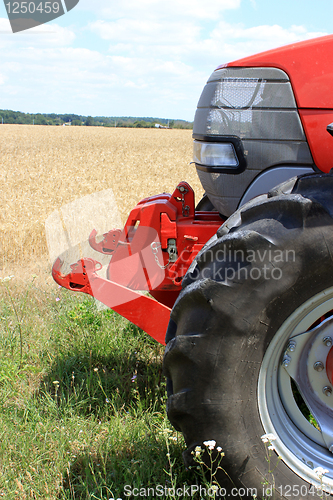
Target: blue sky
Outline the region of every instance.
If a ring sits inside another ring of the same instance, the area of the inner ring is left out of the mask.
[[[0,108],[31,112],[75,113],[84,115],[125,116],[146,116],[192,120],[201,91],[208,77],[218,65],[251,54],[309,38],[333,33],[333,0],[277,0],[150,0],[80,0],[79,4],[68,13],[52,22],[21,33],[12,34],[3,1],[0,5]]]

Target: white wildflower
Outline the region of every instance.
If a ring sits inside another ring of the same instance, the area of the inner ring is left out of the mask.
[[[214,440],[211,440],[203,442],[204,445],[210,449],[208,450],[212,450],[214,449],[216,445],[216,441]]]
[[[219,446],[218,445],[217,450],[218,452],[222,452],[222,448]]]
[[[329,473],[329,470],[325,469],[321,467],[318,467],[313,470],[313,471],[318,477],[322,477],[325,474]]]
[[[3,278],[0,278],[0,281],[4,283],[9,281],[13,279],[14,277],[14,275],[9,275],[11,276],[7,276]]]
[[[194,452],[195,450],[195,456],[198,457],[199,457],[203,450],[202,450],[200,446],[196,446]]]
[[[268,450],[274,450],[274,446],[273,445],[269,445],[271,446],[268,446]]]
[[[261,439],[263,443],[266,443],[271,442],[275,440],[276,440],[276,436],[273,435],[275,434],[269,433],[267,434],[265,434],[261,436]]]

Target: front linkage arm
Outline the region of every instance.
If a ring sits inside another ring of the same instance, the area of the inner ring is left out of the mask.
[[[94,229],[89,238],[90,246],[97,252],[112,255],[107,271],[107,279],[97,274],[103,266],[97,261],[90,258],[83,258],[70,266],[71,272],[66,275],[61,273],[62,261],[59,257],[53,265],[52,276],[58,284],[70,290],[87,293],[103,303],[145,331],[154,339],[163,344],[172,306],[181,290],[181,282],[190,264],[206,242],[214,235],[223,221],[217,212],[195,211],[194,192],[187,182],[181,182],[172,195],[166,193],[142,200],[131,212],[123,230],[112,230],[105,234],[100,242],[96,242],[96,233]],[[138,292],[142,290],[149,291],[154,298]]]
[[[62,263],[59,257],[53,265],[52,274],[55,281],[63,287],[73,291],[78,291],[89,294],[109,307],[139,327],[160,343],[164,345],[164,339],[170,315],[170,308],[158,302],[150,297],[139,293],[121,285],[101,277],[97,275],[96,271],[101,269],[101,263],[89,258],[80,260],[71,266],[72,272],[64,276],[60,271]]]

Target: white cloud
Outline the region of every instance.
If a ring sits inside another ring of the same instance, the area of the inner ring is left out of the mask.
[[[211,33],[209,37],[195,47],[196,51],[203,52],[209,55],[210,60],[214,57],[220,57],[220,62],[225,63],[236,59],[281,46],[316,37],[326,35],[325,31],[320,33],[308,32],[304,26],[292,26],[288,29],[282,27],[278,25],[264,25],[255,27],[247,28],[241,25],[231,25],[221,21]]]
[[[171,23],[164,23],[160,21],[156,21],[150,22],[146,20],[143,21],[134,19],[122,19],[113,22],[97,21],[90,25],[91,30],[105,40],[112,41],[119,43],[123,43],[129,46],[138,45],[150,45],[154,46],[155,44],[164,45],[164,44],[172,46],[185,43],[191,43],[195,38],[199,36],[200,31],[200,27],[189,21],[183,22],[175,20]]]
[[[64,47],[56,48],[37,48],[27,47],[21,51],[9,50],[6,59],[3,63],[2,70],[6,75],[6,84],[2,89],[2,108],[8,102],[7,107],[27,111],[51,112],[56,107],[69,112],[72,108],[71,103],[79,103],[81,94],[88,95],[94,94],[98,98],[98,90],[100,86],[112,84],[112,75],[108,70],[107,58],[97,52],[86,49],[77,49]]]
[[[54,47],[67,46],[73,43],[76,37],[74,31],[69,28],[65,28],[56,24],[47,24],[38,26],[28,30],[13,34],[8,19],[0,18],[0,47],[13,47],[18,48],[24,46],[37,47]]]
[[[24,111],[55,112],[72,112],[88,115],[121,115],[174,117],[192,119],[198,99],[205,82],[213,70],[220,64],[281,45],[324,34],[311,32],[301,25],[294,25],[288,28],[275,24],[263,24],[253,27],[226,22],[223,13],[227,10],[240,8],[241,0],[172,0],[165,2],[159,0],[124,0],[110,6],[110,0],[95,0],[93,10],[90,0],[80,0],[76,12],[85,10],[99,14],[101,20],[93,21],[86,27],[64,27],[51,23],[12,36],[8,20],[0,19],[0,47],[2,51],[2,62],[0,78],[2,101],[2,107]],[[251,0],[254,7],[257,0]]]
[[[218,23],[217,27],[212,31],[212,39],[234,40],[245,41],[257,41],[264,47],[267,43],[271,46],[276,47],[280,46],[281,44],[292,43],[302,40],[322,35],[327,33],[314,33],[308,32],[304,26],[293,25],[288,29],[278,25],[260,25],[255,27],[247,28],[241,25],[234,25],[228,24],[222,21]]]
[[[68,47],[50,48],[38,48],[26,47],[19,51],[9,49],[3,59],[0,78],[2,101],[1,107],[28,112],[51,112],[60,113],[71,112],[88,115],[127,115],[144,116],[151,115],[168,117],[177,116],[192,119],[195,109],[193,104],[187,105],[186,100],[193,100],[193,96],[186,95],[189,73],[197,80],[192,68],[181,62],[126,57],[105,55],[95,51]],[[179,111],[179,105],[182,101],[191,112]],[[193,93],[196,101],[200,89]]]
[[[7,33],[12,33],[9,21],[7,18],[0,18],[0,30],[1,34]]]
[[[94,5],[95,12],[103,19],[116,19],[123,18],[148,19],[157,18],[162,19],[180,17],[188,19],[195,18],[201,20],[216,20],[222,11],[240,8],[241,0],[207,0],[204,2],[201,0],[169,0],[165,2],[158,0],[123,0],[120,2],[110,4],[110,0],[95,0]],[[79,9],[91,10],[91,4],[90,0],[80,0]]]
[[[120,19],[112,22],[98,21],[90,25],[90,29],[104,40],[111,42],[109,52],[114,55],[141,59],[144,68],[150,69],[162,59],[165,63],[182,62],[190,68],[198,67],[209,74],[217,65],[272,48],[326,34],[310,32],[303,26],[292,25],[288,30],[278,25],[264,25],[248,28],[238,24],[231,24],[221,20],[208,32],[203,30],[203,24],[194,20],[182,22],[176,19],[167,23],[159,21],[150,22],[131,19]]]

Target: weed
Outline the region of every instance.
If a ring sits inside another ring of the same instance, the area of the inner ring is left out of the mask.
[[[265,446],[266,454],[266,461],[268,465],[268,476],[263,483],[264,498],[270,498],[273,496],[275,489],[275,481],[274,472],[276,469],[280,460],[280,456],[276,461],[274,467],[272,457],[276,458],[276,455],[274,451],[274,446],[273,442],[276,440],[276,436],[270,433],[268,434],[264,434],[261,439]]]
[[[98,311],[93,299],[54,288],[43,290],[26,285],[26,289],[18,290],[9,282],[12,287],[11,293],[18,311],[25,310],[25,318],[22,324],[23,342],[23,357],[20,369],[20,350],[16,348],[9,352],[4,348],[11,332],[2,323],[0,351],[0,493],[8,500],[31,498],[42,500],[55,500],[124,498],[124,486],[129,485],[134,488],[172,485],[168,473],[172,464],[172,474],[178,485],[190,484],[193,475],[184,469],[182,459],[183,439],[170,428],[165,416],[165,383],[161,373],[161,359],[164,349],[138,329],[112,311]],[[14,325],[15,315],[4,287],[0,299],[1,315]],[[166,429],[173,440],[165,441]]]
[[[25,318],[25,313],[28,296],[31,288],[36,277],[36,275],[33,276],[31,283],[26,292],[22,302],[20,303],[16,301],[14,297],[8,284],[15,277],[11,275],[0,279],[0,283],[5,290],[11,307],[15,317],[14,323],[8,321],[6,316],[2,316],[10,343],[11,349],[13,354],[13,347],[16,335],[16,331],[18,331],[19,337],[20,350],[19,365],[20,369],[22,364],[23,350],[23,322]]]

